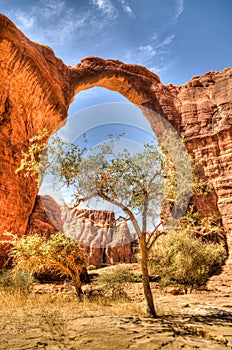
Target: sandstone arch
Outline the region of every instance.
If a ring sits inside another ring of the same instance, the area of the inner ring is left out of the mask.
[[[199,210],[206,216],[217,210],[221,213],[225,227],[232,230],[232,192],[231,188],[232,130],[231,112],[232,98],[232,69],[226,69],[221,72],[210,72],[201,77],[195,77],[188,83],[179,87],[171,85],[164,86],[157,75],[151,72],[144,67],[126,64],[116,60],[105,60],[94,57],[87,57],[74,67],[66,66],[61,60],[56,57],[50,48],[30,41],[7,17],[0,15],[0,129],[0,235],[6,230],[21,234],[25,232],[29,216],[34,205],[37,189],[32,180],[14,172],[20,161],[21,150],[27,147],[29,138],[45,126],[51,133],[65,122],[69,106],[75,95],[82,90],[97,86],[101,86],[119,92],[127,98],[134,104],[154,110],[166,118],[186,139],[189,152],[195,156],[206,155],[206,162],[199,172],[202,177],[211,181],[214,188],[208,197],[199,197],[195,199]],[[147,118],[153,127],[153,119],[148,114]],[[229,245],[231,238],[228,234]]]

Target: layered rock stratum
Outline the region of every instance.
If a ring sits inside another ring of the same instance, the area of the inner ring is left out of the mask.
[[[101,210],[79,209],[75,208],[71,209],[66,206],[59,206],[51,196],[37,196],[34,208],[29,218],[26,234],[30,235],[36,233],[47,238],[58,232],[63,232],[77,241],[83,249],[86,254],[88,264],[98,268],[105,265],[124,262],[129,263],[135,262],[138,251],[138,243],[135,235],[131,233],[126,222],[122,222],[116,225],[115,214],[111,211]]]
[[[138,244],[135,235],[132,235],[125,221],[118,225],[116,225],[114,212],[102,210],[76,209],[75,208],[71,210],[64,207],[62,211],[62,219],[64,232],[75,239],[83,248],[88,258],[88,263],[97,267],[110,264],[126,262],[129,263],[136,261],[137,246]]]
[[[189,82],[181,86],[168,85],[164,86],[157,75],[138,65],[126,64],[117,60],[105,60],[95,57],[88,57],[84,59],[74,67],[67,66],[58,58],[50,48],[31,41],[4,15],[0,15],[0,131],[0,239],[6,229],[22,236],[27,228],[28,220],[36,201],[37,187],[33,179],[29,177],[24,177],[23,173],[15,174],[15,169],[20,165],[21,151],[27,149],[30,138],[44,128],[48,130],[50,135],[64,124],[67,116],[69,106],[78,92],[97,86],[101,86],[120,93],[143,110],[149,109],[158,113],[170,122],[181,136],[185,137],[187,150],[195,158],[203,159],[198,169],[198,174],[203,181],[211,185],[211,190],[208,195],[199,195],[194,198],[195,205],[202,215],[207,216],[217,213],[221,215],[223,224],[227,232],[229,250],[232,251],[232,140],[232,120],[231,116],[232,94],[232,68],[227,68],[220,72],[211,71],[200,77],[195,77]],[[152,113],[144,113],[152,127],[156,128]]]
[[[37,196],[34,207],[30,216],[28,222],[26,233],[28,235],[36,233],[44,237],[49,238],[54,234],[58,232],[63,232],[63,225],[61,217],[61,208],[53,198],[48,195],[43,196]]]

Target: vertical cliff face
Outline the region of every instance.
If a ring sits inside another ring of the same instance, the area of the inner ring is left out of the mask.
[[[210,72],[201,77],[195,77],[188,83],[180,87],[169,87],[178,98],[178,110],[180,111],[181,121],[180,131],[187,141],[187,147],[189,151],[194,158],[201,160],[198,171],[200,176],[212,185],[211,201],[205,200],[201,198],[196,199],[199,208],[205,216],[209,211],[210,206],[218,209],[222,216],[225,226],[232,229],[232,148],[232,69],[226,69],[220,73]]]
[[[136,105],[156,111],[169,121],[186,140],[186,145],[190,153],[197,158],[204,158],[198,169],[199,176],[206,182],[210,183],[212,188],[208,196],[199,196],[194,199],[197,207],[203,215],[210,215],[216,211],[222,215],[223,223],[229,233],[232,229],[231,177],[232,141],[231,107],[232,103],[232,69],[226,69],[221,72],[210,72],[201,77],[195,77],[188,84],[178,87],[172,85],[164,86],[157,75],[140,66],[134,65],[128,65],[116,60],[105,60],[94,57],[86,58],[74,67],[67,67],[60,59],[56,58],[53,52],[50,48],[32,42],[22,34],[6,16],[0,15],[0,136],[0,236],[6,230],[22,235],[26,230],[29,216],[34,206],[37,190],[33,179],[24,177],[22,173],[15,175],[15,169],[20,165],[21,151],[27,149],[29,138],[45,127],[49,130],[50,134],[65,122],[69,105],[79,91],[96,86],[101,86],[119,92]],[[156,123],[149,112],[146,116],[154,129]],[[228,234],[228,241],[231,242],[231,233]]]
[[[61,218],[61,208],[52,197],[47,195],[48,196],[37,196],[35,202],[32,212],[29,218],[26,233],[28,235],[36,233],[44,237],[48,238],[52,235],[58,232],[63,232],[63,224]]]
[[[228,68],[219,73],[213,72],[207,73],[201,77],[195,77],[188,83],[179,87],[167,86],[177,98],[176,102],[181,118],[180,132],[186,138],[186,145],[190,154],[195,158],[199,160],[199,165],[197,169],[199,176],[206,185],[210,185],[211,191],[207,194],[195,196],[194,201],[199,212],[204,216],[209,216],[217,212],[221,215],[223,224],[227,230],[227,234],[229,250],[232,251],[232,69]]]
[[[33,208],[37,191],[37,187],[33,179],[27,178],[21,173],[15,175],[15,170],[20,165],[21,151],[27,148],[29,138],[45,127],[52,133],[65,119],[70,101],[68,69],[54,54],[50,48],[33,43],[28,39],[5,17],[1,15],[0,22],[0,130],[0,235],[6,230],[22,235],[26,230],[28,218]]]
[[[133,243],[136,237],[132,236],[126,223],[122,223],[119,227],[115,225],[115,216],[113,212],[101,210],[75,209],[68,209],[63,206],[62,215],[62,219],[64,231],[69,236],[74,238],[82,246],[88,257],[88,263],[97,267],[97,268],[103,265],[111,264],[119,262],[136,262]]]
[[[116,227],[115,222],[115,216],[113,212],[102,210],[75,209],[70,209],[66,207],[59,206],[51,196],[37,196],[34,208],[30,216],[27,229],[26,234],[31,234],[36,233],[47,238],[58,232],[63,232],[74,239],[80,244],[87,256],[88,264],[93,265],[98,268],[103,265],[112,264],[120,262],[136,262],[135,254],[138,243],[135,241],[136,237],[130,233],[128,226],[124,223]]]

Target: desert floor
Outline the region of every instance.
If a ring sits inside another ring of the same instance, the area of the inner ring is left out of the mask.
[[[173,290],[161,293],[156,283],[152,282],[152,287],[157,310],[159,316],[157,319],[147,318],[143,316],[144,307],[141,283],[129,283],[124,287],[130,299],[113,300],[109,298],[96,298],[92,301],[86,298],[81,302],[77,301],[72,283],[58,284],[34,284],[32,293],[28,295],[7,292],[3,289],[0,290],[0,350],[23,350],[36,349],[57,350],[61,349],[70,350],[105,349],[114,350],[135,349],[150,350],[161,349],[165,350],[186,349],[203,349],[207,350],[232,349],[232,270],[227,266],[222,274],[211,278],[205,290],[200,291],[185,295],[173,295]]]

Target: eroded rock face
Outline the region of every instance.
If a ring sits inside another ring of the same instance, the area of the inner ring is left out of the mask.
[[[50,134],[65,122],[69,105],[78,92],[96,86],[101,86],[119,92],[135,104],[143,108],[148,108],[157,112],[167,119],[186,140],[186,145],[190,153],[197,158],[204,156],[205,160],[198,170],[200,177],[206,181],[211,183],[212,189],[209,196],[195,198],[195,202],[198,209],[203,215],[210,215],[214,212],[219,212],[222,216],[224,226],[228,231],[228,244],[232,245],[231,231],[232,227],[232,167],[231,163],[232,155],[232,120],[231,116],[232,94],[232,69],[227,68],[221,72],[210,72],[201,77],[195,77],[188,83],[179,87],[171,85],[164,86],[157,75],[138,65],[128,65],[116,60],[105,60],[94,57],[88,57],[74,67],[69,67],[56,57],[51,49],[33,42],[24,36],[9,19],[1,14],[0,19],[0,126],[1,130],[0,137],[0,234],[7,230],[21,235],[25,233],[29,216],[34,206],[37,190],[33,179],[24,177],[22,173],[15,175],[15,170],[19,165],[22,150],[27,148],[29,138],[45,127],[49,130]],[[156,126],[151,113],[146,115],[154,130]]]
[[[0,126],[0,205],[0,236],[5,230],[11,231],[20,235],[24,234],[27,226],[29,216],[34,206],[37,192],[37,186],[32,178],[25,178],[23,173],[14,174],[16,169],[20,163],[21,151],[27,149],[29,137],[46,127],[52,132],[66,119],[68,106],[71,101],[69,89],[69,69],[59,59],[55,58],[54,53],[50,48],[33,43],[29,40],[5,17],[1,15],[0,20]]]
[[[116,227],[115,216],[113,212],[101,210],[75,209],[69,209],[63,206],[62,211],[62,218],[64,233],[73,238],[82,246],[88,257],[88,263],[97,267],[97,268],[104,265],[122,262],[136,262],[135,249],[137,245],[135,241],[136,237],[131,235],[130,231],[126,223],[122,223]]]
[[[101,210],[75,209],[70,209],[66,207],[59,206],[51,196],[37,196],[34,208],[29,218],[26,234],[32,234],[36,233],[47,238],[58,232],[63,232],[77,241],[82,247],[87,255],[88,263],[98,268],[103,265],[112,264],[120,262],[124,262],[128,263],[136,261],[136,256],[138,243],[135,241],[136,237],[130,233],[129,229],[126,223],[122,224],[117,228],[115,224],[115,217],[114,212]]]
[[[60,207],[56,202],[51,196],[37,196],[33,210],[29,218],[27,227],[26,234],[32,234],[36,233],[44,237],[48,238],[52,235],[58,232],[63,232],[63,225],[61,219],[61,211]]]
[[[179,102],[179,109],[181,117],[181,133],[186,139],[186,145],[189,152],[194,158],[203,160],[197,170],[200,177],[206,184],[210,184],[211,190],[207,195],[201,195],[195,196],[194,201],[198,210],[205,217],[217,212],[221,215],[224,227],[228,230],[227,237],[228,247],[231,255],[232,249],[232,69],[228,68],[219,73],[214,72],[210,72],[201,77],[195,77],[188,83],[180,87],[168,87],[177,95]]]

